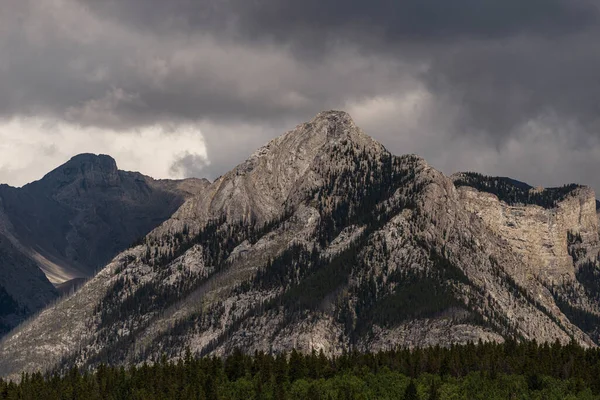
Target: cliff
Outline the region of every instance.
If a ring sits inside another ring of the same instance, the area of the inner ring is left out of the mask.
[[[394,156],[358,128],[347,113],[329,110],[262,147],[246,161],[186,201],[171,217],[147,235],[141,244],[118,255],[75,294],[49,308],[0,343],[0,372],[7,376],[22,370],[61,368],[71,365],[93,366],[100,362],[115,364],[158,360],[162,353],[175,360],[189,348],[194,354],[227,354],[234,350],[278,352],[295,348],[337,354],[353,348],[375,350],[397,346],[419,346],[512,338],[565,343],[574,340],[585,346],[597,346],[598,332],[586,322],[598,320],[598,291],[594,289],[598,235],[593,191],[577,186],[536,193],[513,180],[491,185],[495,178],[445,176],[415,155]]]

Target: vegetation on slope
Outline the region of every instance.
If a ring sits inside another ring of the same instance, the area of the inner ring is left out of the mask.
[[[461,173],[454,181],[456,186],[469,186],[483,192],[487,192],[496,195],[500,200],[505,202],[510,205],[534,204],[546,208],[554,208],[559,202],[563,200],[574,190],[582,186],[575,184],[569,184],[559,187],[551,188],[547,188],[542,191],[537,191],[527,184],[507,177],[491,177],[473,172]]]
[[[275,356],[261,353],[248,356],[239,351],[224,359],[214,357],[192,358],[188,352],[178,363],[162,361],[153,365],[132,366],[128,368],[99,366],[94,372],[80,371],[75,368],[63,375],[24,374],[20,383],[0,381],[0,399],[214,399],[405,399],[409,400],[450,399],[600,399],[600,349],[584,349],[573,343],[562,347],[559,343],[538,345],[534,342],[519,343],[509,340],[506,344],[482,343],[447,348],[399,349],[371,354],[353,352],[328,359],[322,352],[303,355],[295,351]]]

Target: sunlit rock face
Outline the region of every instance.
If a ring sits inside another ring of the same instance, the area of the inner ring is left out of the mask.
[[[575,267],[573,257],[569,253],[568,234],[581,235],[581,245],[590,251],[592,258],[598,253],[598,221],[596,213],[596,202],[594,190],[586,187],[576,189],[567,197],[558,203],[557,207],[549,209],[534,205],[511,206],[499,200],[496,196],[465,187],[460,189],[460,197],[465,207],[480,217],[485,223],[487,227],[505,239],[516,253],[522,256],[527,268],[523,273],[539,280],[548,285],[575,281]]]
[[[283,352],[296,347],[302,351],[321,350],[334,355],[349,349],[376,350],[399,346],[447,345],[480,340],[502,341],[509,338],[567,342],[575,340],[585,346],[596,346],[598,333],[577,318],[582,312],[592,321],[600,314],[592,277],[595,273],[598,238],[594,194],[590,189],[576,186],[529,194],[530,187],[511,180],[493,194],[487,177],[447,177],[415,155],[395,156],[360,130],[343,111],[326,111],[260,148],[246,161],[187,199],[172,216],[151,232],[138,245],[121,253],[76,293],[57,303],[7,337],[0,346],[0,373],[10,376],[22,370],[61,368],[74,364],[91,367],[101,362],[123,364],[157,360],[162,354],[176,360],[189,349],[196,355],[227,354],[239,347],[245,351]]]

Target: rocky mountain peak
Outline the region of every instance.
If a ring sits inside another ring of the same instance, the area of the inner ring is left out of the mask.
[[[59,283],[75,278],[88,276],[135,240],[144,235],[170,216],[184,201],[206,186],[207,182],[200,180],[155,180],[139,173],[118,170],[116,160],[109,156],[84,153],[75,156],[40,179],[21,188],[0,188],[0,195],[5,211],[4,221],[14,227],[13,235],[24,247],[29,256],[36,260],[52,282]]]
[[[344,134],[357,129],[351,117],[348,113],[343,111],[330,110],[318,113],[313,120],[308,123],[308,125],[314,127],[316,132],[323,133],[330,138],[337,138],[343,136]]]
[[[82,153],[72,157],[69,161],[62,166],[63,168],[70,166],[92,167],[96,166],[99,167],[103,167],[109,170],[116,170],[117,168],[115,159],[108,155],[104,154]]]
[[[374,147],[380,150],[384,148],[360,129],[347,112],[334,110],[320,112],[311,120],[297,126],[292,130],[281,136],[274,139],[259,149],[245,162],[237,168],[247,169],[248,165],[256,165],[256,159],[269,155],[273,157],[285,157],[289,155],[293,156],[299,153],[303,154],[302,160],[317,156],[319,152],[327,152],[333,145],[348,144],[360,147]]]
[[[287,204],[294,203],[315,185],[319,185],[327,171],[349,168],[356,152],[364,152],[375,158],[387,152],[383,146],[364,133],[354,122],[347,112],[331,110],[320,112],[311,121],[301,124],[284,134],[272,140],[253,153],[247,160],[217,180],[205,191],[186,202],[164,226],[158,228],[155,233],[160,236],[166,232],[179,231],[185,227],[196,229],[211,219],[224,215],[230,220],[253,220],[260,224],[279,217]]]
[[[574,184],[548,188],[533,187],[525,183],[504,177],[490,177],[474,173],[461,173],[452,177],[459,191],[462,205],[482,219],[489,229],[504,237],[516,253],[526,260],[527,269],[520,271],[551,287],[558,284],[578,285],[577,280],[578,270],[596,259],[600,248],[595,192],[590,187]]]
[[[111,157],[103,154],[99,155],[85,153],[74,156],[67,162],[49,173],[43,177],[40,183],[45,183],[57,187],[76,182],[81,184],[82,188],[100,186],[114,186],[118,184],[119,180],[119,175],[116,161]]]
[[[345,141],[360,147],[367,147],[376,148],[378,151],[384,149],[381,145],[366,134],[355,124],[351,116],[345,111],[330,110],[320,112],[309,122],[299,126],[300,129],[295,131],[302,133],[311,132],[315,134],[324,136],[328,144],[338,144]]]
[[[293,154],[301,151],[308,155],[315,156],[317,152],[325,146],[339,141],[339,139],[345,138],[351,141],[369,138],[355,124],[349,114],[343,111],[330,110],[318,113],[313,119],[297,126],[292,130],[283,135],[272,140],[268,143],[260,148],[245,162],[238,167],[243,167],[254,163],[256,159],[270,154],[280,156],[284,156],[289,153]],[[311,151],[310,155],[307,151]]]
[[[535,192],[529,184],[506,178],[467,173],[447,177],[416,155],[395,156],[360,130],[344,111],[325,111],[265,145],[244,162],[184,202],[177,212],[135,246],[124,251],[75,293],[44,312],[0,343],[0,375],[70,366],[92,367],[100,363],[124,364],[155,360],[163,354],[174,360],[188,349],[195,355],[225,355],[237,348],[247,351],[282,352],[293,348],[339,354],[351,348],[374,351],[399,346],[428,346],[470,342],[532,339],[547,342],[575,340],[585,347],[600,344],[599,256],[600,244],[593,191],[575,184]]]

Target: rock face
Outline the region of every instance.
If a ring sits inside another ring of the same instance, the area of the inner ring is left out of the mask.
[[[2,253],[0,260],[0,286],[10,297],[0,319],[5,331],[27,316],[39,310],[57,297],[58,293],[51,283],[61,284],[64,292],[83,279],[93,276],[94,272],[137,239],[141,238],[169,217],[185,200],[209,184],[206,180],[191,179],[180,181],[157,180],[132,172],[119,171],[114,159],[106,155],[81,154],[49,173],[40,180],[18,188],[0,185],[0,246]],[[10,312],[8,304],[15,304]]]
[[[597,323],[600,319],[597,255],[598,229],[593,192],[579,185],[539,191],[513,180],[472,175],[445,176],[416,155],[395,156],[362,132],[345,112],[329,111],[277,138],[253,154],[250,159],[188,199],[173,216],[148,234],[140,245],[122,252],[77,292],[50,307],[6,337],[0,345],[0,375],[13,376],[23,370],[63,368],[74,364],[90,368],[100,362],[116,364],[157,360],[165,352],[169,358],[180,358],[188,348],[196,354],[227,354],[237,347],[248,351],[321,350],[333,355],[352,348],[375,350],[399,345],[419,346],[512,338],[567,342],[573,339],[587,347],[598,343]]]
[[[569,233],[578,234],[581,238],[582,247],[595,254],[587,254],[596,257],[598,250],[598,223],[595,194],[590,188],[577,188],[554,208],[548,209],[535,205],[512,206],[499,200],[495,195],[483,192],[467,187],[461,187],[460,198],[465,207],[483,220],[488,228],[508,241],[512,249],[524,259],[526,265],[530,267],[525,273],[549,286],[576,281],[573,256],[569,252],[568,239]]]
[[[228,220],[237,221],[241,220],[261,224],[279,218],[284,211],[288,197],[296,196],[308,185],[320,185],[322,177],[315,176],[311,168],[326,161],[320,158],[328,159],[328,154],[319,155],[326,149],[343,140],[350,140],[354,145],[363,147],[371,152],[384,151],[383,147],[357,128],[346,113],[325,113],[319,115],[313,121],[300,125],[293,130],[273,140],[259,149],[246,161],[221,177],[199,195],[186,202],[167,222],[157,229],[155,236],[174,230],[182,229],[185,224],[197,230],[209,220],[223,215]],[[326,168],[343,168],[343,165],[329,164]],[[290,198],[287,204],[298,200]]]

